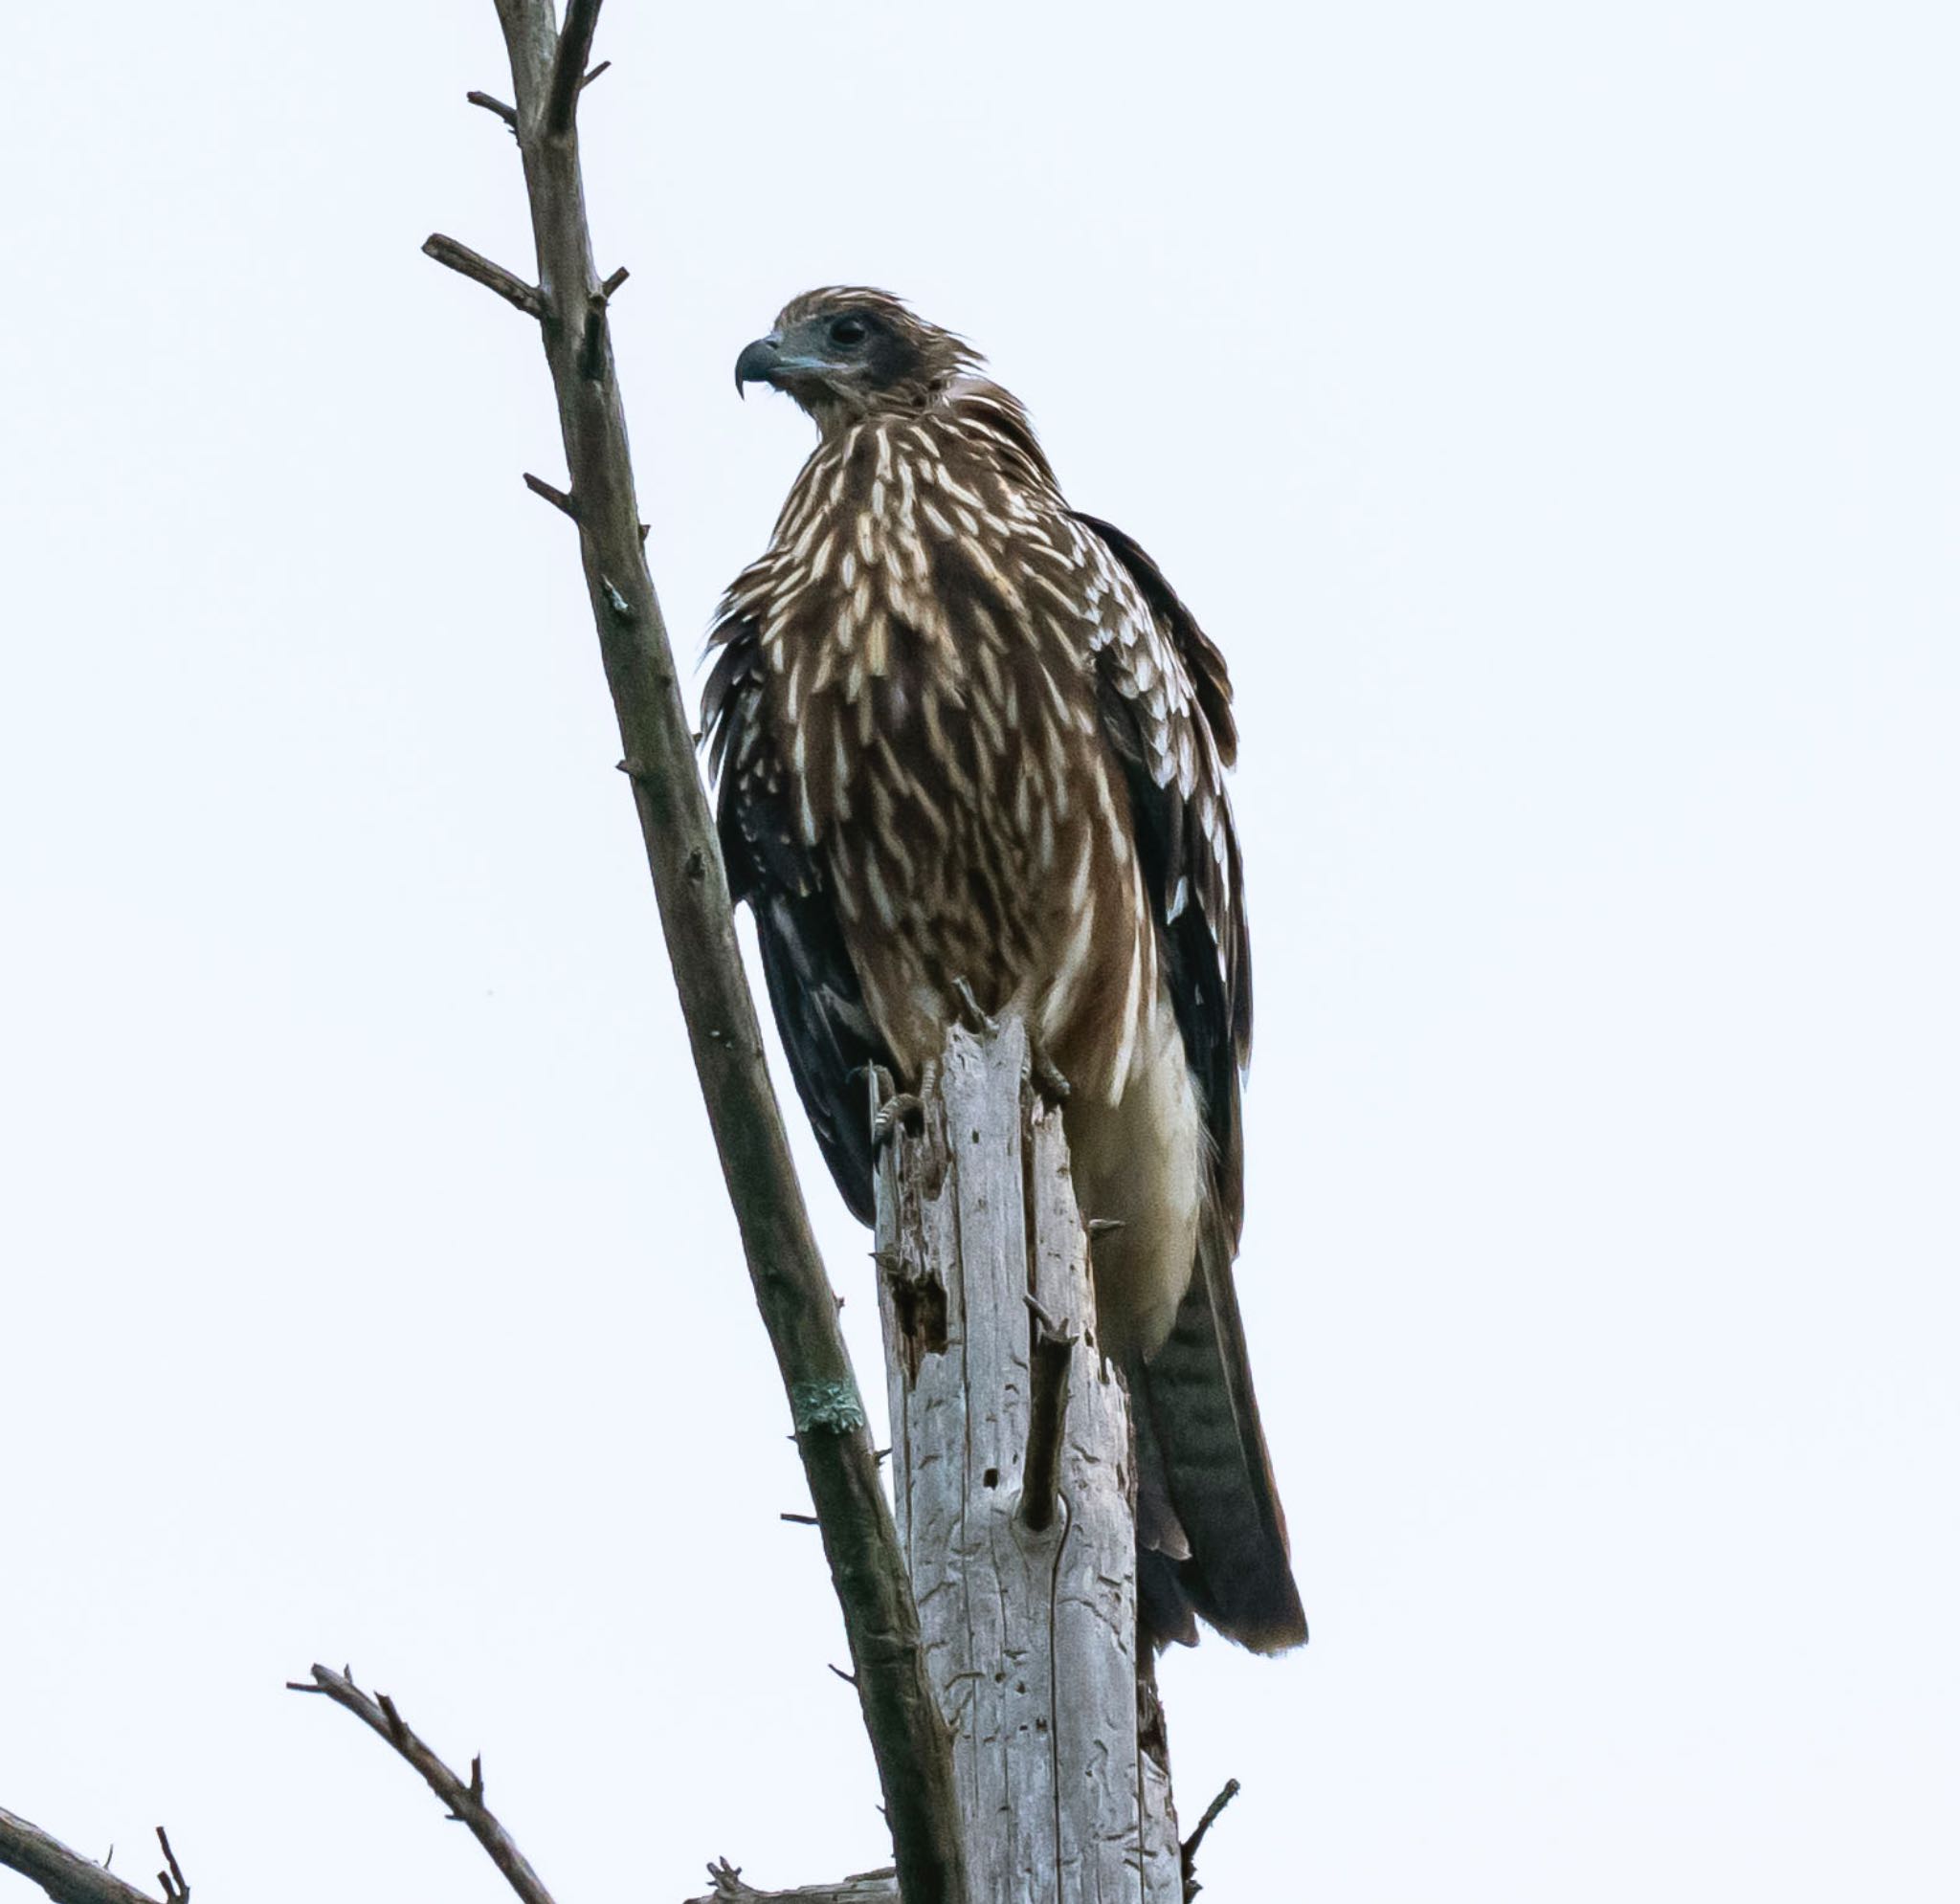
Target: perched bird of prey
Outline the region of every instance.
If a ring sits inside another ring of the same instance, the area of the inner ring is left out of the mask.
[[[941,1052],[947,1028],[972,1011],[1019,1010],[1059,1096],[1080,1208],[1102,1220],[1093,1252],[1103,1347],[1125,1366],[1138,1433],[1140,1616],[1154,1640],[1195,1640],[1194,1614],[1251,1649],[1276,1651],[1306,1638],[1281,1513],[1256,1408],[1232,1271],[1241,1222],[1240,1076],[1251,1048],[1251,975],[1239,853],[1222,779],[1236,743],[1225,661],[1147,554],[1116,527],[1069,508],[1019,401],[989,380],[967,343],[874,289],[828,288],[798,297],[738,359],[735,379],[785,390],[813,418],[821,438],[784,504],[768,549],[729,587],[716,621],[703,717],[730,889],[754,909],[771,1002],[804,1104],[845,1201],[862,1221],[873,1217],[873,1151],[863,1068],[876,1063],[915,1092]]]

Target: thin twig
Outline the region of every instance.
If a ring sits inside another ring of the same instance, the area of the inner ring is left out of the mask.
[[[798,1185],[736,936],[727,887],[669,640],[643,551],[616,365],[595,380],[580,375],[586,302],[598,288],[572,119],[573,81],[584,74],[598,0],[571,0],[562,41],[553,34],[551,0],[495,0],[509,54],[540,282],[551,287],[552,309],[540,328],[557,399],[591,608],[684,1019],[754,1292],[778,1363],[844,1621],[906,1904],[955,1904],[965,1893],[950,1740],[927,1672],[915,1603],[829,1283]]]
[[[1203,1840],[1217,1818],[1241,1789],[1239,1780],[1231,1777],[1208,1806],[1196,1826],[1181,1847],[1181,1869],[1186,1904],[1190,1904],[1201,1888],[1195,1876],[1195,1858]]]
[[[371,1697],[354,1684],[349,1673],[316,1664],[311,1669],[311,1682],[287,1682],[291,1691],[323,1694],[356,1716],[389,1742],[423,1778],[453,1818],[467,1825],[523,1904],[553,1904],[549,1893],[498,1819],[484,1806],[480,1756],[473,1760],[471,1781],[467,1785],[403,1720],[388,1694]]]
[[[0,1808],[0,1866],[12,1869],[41,1888],[56,1904],[157,1904],[155,1900],[68,1848],[25,1820]]]
[[[562,139],[571,131],[577,99],[590,77],[586,69],[602,0],[570,0],[559,39],[546,97],[545,126],[547,137]]]
[[[497,293],[529,317],[542,321],[546,308],[540,291],[460,242],[439,232],[432,234],[421,247],[426,255]]]
[[[612,63],[609,58],[596,64],[584,75],[580,82],[580,92],[590,86],[611,68]]]

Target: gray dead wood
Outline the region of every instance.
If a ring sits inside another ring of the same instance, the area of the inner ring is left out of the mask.
[[[40,1887],[56,1904],[156,1904],[156,1900],[8,1810],[0,1807],[0,1867],[11,1868]],[[170,1869],[158,1874],[167,1900],[188,1900],[189,1893],[161,1827],[158,1835]]]
[[[833,1884],[776,1891],[761,1891],[743,1882],[740,1870],[721,1860],[707,1867],[714,1888],[688,1904],[900,1904],[894,1871],[887,1870],[848,1877]]]
[[[514,102],[508,119],[521,155],[535,241],[536,285],[439,238],[432,254],[528,312],[535,297],[570,479],[564,493],[534,483],[575,522],[588,591],[683,1017],[759,1308],[779,1364],[846,1631],[907,1904],[957,1904],[964,1897],[947,1736],[927,1681],[911,1594],[831,1289],[800,1194],[735,933],[732,911],[669,639],[646,562],[607,304],[621,277],[599,277],[586,216],[577,133],[578,102],[599,9],[597,0],[571,0],[562,44],[551,0],[495,0],[511,64]]]
[[[1125,1392],[1099,1351],[1087,1246],[1071,1184],[1060,1114],[1040,1105],[1027,1087],[1023,1028],[1012,1021],[984,1038],[954,1030],[920,1136],[902,1135],[882,1153],[878,1181],[878,1243],[892,1420],[892,1480],[933,1683],[952,1726],[955,1774],[974,1904],[1180,1904],[1185,1891],[1167,1766],[1139,1743],[1133,1480]],[[1022,1485],[1037,1390],[1037,1345],[1058,1334],[1074,1334],[1054,1477],[1058,1509],[1038,1532],[1022,1510]]]

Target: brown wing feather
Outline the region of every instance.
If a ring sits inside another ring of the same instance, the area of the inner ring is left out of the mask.
[[[864,1067],[875,1063],[890,1070],[891,1059],[872,1022],[838,920],[823,866],[795,831],[779,757],[763,729],[761,664],[754,622],[739,615],[722,623],[714,636],[721,650],[703,693],[703,735],[718,790],[718,831],[732,899],[752,906],[770,1003],[799,1094],[840,1194],[860,1222],[873,1221],[873,1163]]]
[[[1099,699],[1106,737],[1125,765],[1140,853],[1156,908],[1165,976],[1212,1137],[1211,1180],[1192,1277],[1170,1336],[1152,1357],[1128,1370],[1138,1422],[1140,1601],[1145,1625],[1157,1643],[1195,1639],[1194,1615],[1255,1650],[1275,1651],[1304,1642],[1307,1627],[1292,1571],[1287,1533],[1256,1402],[1232,1268],[1242,1218],[1241,1071],[1251,1052],[1251,962],[1239,854],[1221,775],[1236,752],[1226,662],[1145,550],[1113,525],[1078,514],[1124,565],[1148,608],[1155,628],[1127,644],[1116,640],[1099,652]],[[1155,635],[1158,667],[1173,660],[1188,694],[1163,690],[1134,652]]]
[[[1236,1237],[1243,1207],[1238,1077],[1250,1060],[1252,1034],[1252,962],[1239,852],[1222,773],[1236,756],[1236,730],[1225,660],[1149,557],[1130,537],[1101,520],[1079,514],[1074,518],[1101,538],[1138,587],[1154,624],[1146,636],[1109,641],[1097,650],[1099,700],[1105,736],[1125,765],[1145,879],[1155,900],[1169,985],[1192,1070],[1200,1087],[1218,1163],[1218,1191]],[[1170,692],[1157,677],[1156,668],[1174,674],[1185,694]],[[1147,641],[1162,652],[1140,668],[1136,650]]]

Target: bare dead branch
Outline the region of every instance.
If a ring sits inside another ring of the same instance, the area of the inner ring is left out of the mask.
[[[1030,1532],[1044,1533],[1055,1520],[1068,1396],[1070,1363],[1078,1338],[1058,1328],[1042,1314],[1032,1353],[1030,1412],[1019,1513]]]
[[[27,1821],[0,1807],[0,1866],[11,1868],[41,1888],[56,1904],[156,1904],[156,1900],[113,1875],[103,1867],[78,1854]],[[188,1898],[188,1886],[182,1895]]]
[[[587,68],[600,8],[600,0],[570,0],[558,44],[547,91],[545,117],[546,135],[554,138],[564,138],[571,132],[578,96],[597,72],[588,73]]]
[[[580,82],[580,92],[590,85],[612,67],[612,62],[608,58],[597,63],[584,75]]]
[[[1181,1866],[1186,1904],[1191,1904],[1202,1888],[1195,1877],[1195,1858],[1203,1840],[1217,1818],[1241,1789],[1239,1780],[1232,1777],[1208,1806],[1195,1827],[1181,1848]]]
[[[550,288],[541,334],[554,384],[589,592],[682,1011],[755,1294],[779,1366],[846,1630],[907,1904],[954,1904],[965,1895],[949,1738],[927,1675],[914,1600],[828,1282],[794,1172],[735,932],[728,893],[669,639],[644,555],[617,375],[582,376],[585,317],[599,284],[585,210],[573,105],[598,10],[597,0],[572,0],[562,42],[554,31],[551,0],[495,0],[510,57],[540,284]]]
[[[623,266],[617,269],[605,279],[600,288],[600,296],[609,303],[612,298],[630,277],[629,269]]]
[[[465,95],[468,102],[492,113],[501,119],[515,132],[517,120],[515,108],[479,90],[472,90]]]
[[[714,1889],[688,1904],[899,1904],[899,1892],[893,1871],[885,1870],[858,1874],[833,1884],[776,1891],[761,1891],[743,1882],[740,1870],[720,1859],[707,1867]]]
[[[314,1664],[310,1682],[288,1682],[289,1690],[324,1695],[363,1720],[416,1770],[447,1808],[450,1817],[466,1825],[524,1904],[553,1904],[549,1893],[499,1820],[484,1805],[480,1755],[472,1760],[472,1778],[467,1785],[402,1719],[390,1695],[369,1696],[353,1683],[350,1673]]]
[[[431,234],[422,247],[424,255],[491,290],[535,320],[542,320],[546,309],[541,292],[464,244],[439,232]]]

